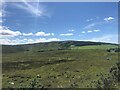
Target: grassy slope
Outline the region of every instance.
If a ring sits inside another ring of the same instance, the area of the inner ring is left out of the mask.
[[[92,45],[94,46],[89,45],[87,46],[82,46],[72,47],[72,49],[104,49],[104,50],[112,48],[118,48],[118,46],[116,45]]]
[[[89,42],[85,41],[87,42],[83,41],[62,41],[58,42],[54,42],[40,43],[31,44],[25,45],[11,45],[13,46],[7,45],[3,45],[2,47],[3,51],[2,49],[3,53],[16,53],[26,51],[33,51],[31,52],[36,51],[42,51],[43,50],[44,51],[49,50],[53,50],[64,49],[68,48],[72,45],[77,46],[81,46],[96,45],[115,45],[113,44],[108,43],[96,42]]]
[[[39,74],[40,76],[41,77],[37,79],[39,83],[38,82],[38,87],[44,86],[47,87],[78,87],[82,88],[86,87],[90,87],[90,82],[95,80],[99,77],[97,75],[101,73],[107,74],[107,71],[108,73],[110,67],[114,65],[117,61],[118,60],[117,53],[108,53],[106,50],[106,48],[104,49],[100,49],[106,47],[108,47],[109,46],[82,46],[83,48],[75,49],[79,47],[76,47],[75,47],[70,50],[56,50],[50,51],[38,52],[38,49],[35,50],[25,51],[14,53],[7,53],[3,54],[3,87],[28,87],[30,82],[34,78]],[[9,84],[9,82],[14,82],[15,84],[13,85]],[[111,60],[107,60],[107,57],[111,58]],[[114,47],[115,46],[111,46],[109,47]],[[86,50],[85,47],[86,47],[88,48]]]

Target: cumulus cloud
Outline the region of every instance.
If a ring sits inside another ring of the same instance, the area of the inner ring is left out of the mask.
[[[37,43],[41,42],[45,42],[56,41],[60,41],[60,39],[58,38],[47,38],[49,39],[42,38],[38,38],[40,39],[36,39],[35,42]]]
[[[48,36],[52,35],[53,37],[54,33],[48,33],[42,32],[38,32],[34,34],[36,35],[34,36]]]
[[[60,39],[58,38],[47,38],[49,39],[44,38],[34,39],[26,39],[28,38],[21,39],[17,38],[13,39],[3,38],[5,39],[0,39],[0,44],[5,45],[11,45],[24,44],[30,44],[44,42],[56,41],[60,41]]]
[[[72,36],[74,34],[72,33],[68,33],[64,34],[60,34],[60,36]]]
[[[21,35],[26,36],[32,36],[34,34],[32,33],[24,33]]]
[[[97,29],[92,31],[97,32],[102,31],[98,29]]]
[[[28,39],[24,38],[23,40],[26,41]]]
[[[54,33],[50,33],[40,32],[36,32],[35,34],[31,33],[22,33],[19,31],[14,31],[10,29],[9,28],[9,27],[4,26],[0,26],[0,38],[5,38],[19,36],[54,36]]]
[[[54,33],[51,33],[52,36],[54,36]]]
[[[37,43],[42,42],[46,42],[46,39],[44,38],[38,38],[40,39],[36,39],[35,42]]]
[[[60,41],[60,39],[58,38],[50,38],[46,40],[49,42],[52,41]]]
[[[84,33],[83,34],[87,32],[83,31],[80,33]]]
[[[0,39],[0,44],[3,45],[9,45],[11,42],[11,40],[9,39]],[[12,44],[11,43],[11,45],[12,45]]]
[[[0,12],[0,17],[2,17],[2,12]]]
[[[13,37],[21,35],[21,32],[19,31],[13,31],[8,28],[9,27],[4,26],[0,26],[0,33],[1,37]]]
[[[35,34],[31,33],[22,33],[23,36],[54,36],[54,33],[47,33],[47,34],[44,32],[36,32]]]
[[[109,22],[113,20],[115,18],[111,17],[107,17],[109,18],[104,18],[104,21]]]
[[[93,32],[89,30],[90,31],[86,31],[89,33]]]
[[[16,38],[17,39],[13,39],[5,38],[4,39],[0,39],[0,44],[3,45],[13,45],[22,44],[24,40]]]

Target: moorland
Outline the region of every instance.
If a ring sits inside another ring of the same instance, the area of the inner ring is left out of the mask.
[[[56,42],[34,43],[36,44],[15,45],[2,45],[2,78],[3,76],[2,84],[3,88],[55,88],[96,88],[105,87],[104,83],[105,84],[106,84],[104,80],[106,80],[107,84],[106,86],[114,87],[118,87],[116,82],[115,80],[114,83],[116,83],[112,86],[108,78],[110,78],[107,76],[111,75],[110,72],[111,67],[115,66],[118,61],[118,55],[119,51],[118,48],[118,44],[107,43],[99,42],[79,41],[54,41]],[[101,81],[101,77],[103,78]]]

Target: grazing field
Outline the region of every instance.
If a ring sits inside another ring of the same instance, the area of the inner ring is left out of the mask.
[[[52,46],[56,45],[56,47],[57,47],[58,43],[56,44],[52,45],[50,49],[50,45],[49,43],[49,48],[43,48],[38,45],[39,46],[33,46],[36,48],[32,48],[34,47],[28,49],[27,47],[30,47],[30,45],[26,46],[26,48],[21,47],[25,49],[19,49],[18,51],[14,50],[11,54],[10,51],[9,53],[10,49],[8,45],[7,48],[3,46],[3,51],[5,51],[3,54],[2,58],[3,58],[2,64],[3,68],[3,80],[2,84],[3,88],[33,88],[31,87],[38,88],[42,88],[40,87],[49,88],[93,88],[95,87],[90,84],[98,79],[99,79],[99,75],[102,73],[103,75],[107,75],[109,71],[111,66],[115,65],[118,60],[118,53],[116,52],[108,52],[107,49],[112,48],[117,48],[117,45],[103,45],[75,46],[75,45],[71,47],[69,44],[68,49],[65,45],[66,48],[62,47],[62,48],[54,48]],[[7,49],[8,51],[8,53],[7,54]]]
[[[89,45],[87,46],[79,46],[71,48],[73,49],[104,49],[104,50],[112,48],[118,48],[118,46],[114,45],[91,45],[93,46]]]

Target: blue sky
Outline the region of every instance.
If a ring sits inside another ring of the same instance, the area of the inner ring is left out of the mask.
[[[94,41],[99,42],[97,41],[106,42],[116,43],[119,41],[117,40],[118,34],[118,14],[117,7],[118,9],[118,4],[114,2],[115,3],[106,2],[108,3],[102,2],[104,3],[96,2],[84,2],[86,3],[80,2],[75,2],[77,3],[69,2],[42,2],[38,3],[32,2],[27,2],[24,0],[24,2],[22,2],[16,3],[18,2],[10,3],[3,3],[2,5],[2,9],[0,13],[0,17],[3,17],[0,21],[1,24],[0,29],[0,44],[22,44],[35,43],[44,42],[69,40],[88,41]]]

